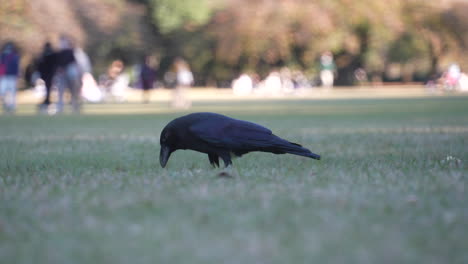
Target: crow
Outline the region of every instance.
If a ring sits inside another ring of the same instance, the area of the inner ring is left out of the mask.
[[[209,161],[214,167],[219,167],[219,157],[224,161],[225,168],[232,164],[231,156],[235,156],[239,157],[247,153],[255,151],[268,152],[279,154],[283,154],[288,153],[307,157],[320,160],[320,156],[314,153],[298,144],[287,141],[273,134],[271,130],[257,124],[250,122],[232,118],[216,113],[203,112],[189,114],[175,119],[168,123],[161,133],[160,138],[160,163],[163,168],[165,167],[171,154],[178,149],[188,149],[208,154]]]

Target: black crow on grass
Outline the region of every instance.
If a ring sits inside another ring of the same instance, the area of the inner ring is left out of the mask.
[[[162,167],[165,167],[171,153],[179,149],[188,149],[208,154],[209,161],[214,166],[219,166],[219,157],[223,160],[226,167],[232,164],[231,157],[233,155],[239,157],[249,152],[258,151],[280,154],[288,153],[307,157],[320,160],[320,156],[314,153],[298,144],[290,142],[274,135],[271,130],[257,124],[232,118],[219,114],[205,112],[207,113],[194,113],[184,116],[175,119],[166,125],[161,134],[160,139],[161,148],[160,153],[160,163]]]

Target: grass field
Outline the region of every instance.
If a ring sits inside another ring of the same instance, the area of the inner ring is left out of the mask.
[[[206,155],[188,151],[175,152],[164,170],[159,165],[159,133],[167,122],[184,113],[168,111],[166,103],[85,105],[84,115],[41,116],[29,115],[0,117],[0,263],[303,263],[468,263],[468,97],[429,97],[408,99],[279,100],[211,102],[198,101],[190,111],[213,111],[256,122],[271,128],[277,135],[302,144],[322,156],[321,162],[296,156],[253,153],[233,161],[240,175],[233,179],[216,177],[220,170],[210,167]],[[22,105],[22,109],[33,109],[33,105]]]

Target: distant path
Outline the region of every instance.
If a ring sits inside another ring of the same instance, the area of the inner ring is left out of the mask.
[[[243,96],[238,96],[233,94],[231,89],[221,88],[201,88],[199,87],[190,89],[188,96],[194,101],[241,100],[260,100],[283,99],[291,100],[298,99],[330,99],[387,98],[410,98],[455,95],[461,95],[468,96],[468,93],[452,93],[430,92],[423,86],[392,86],[386,85],[374,87],[369,86],[361,87],[340,87],[329,90],[325,90],[319,87],[315,88],[307,89],[288,94],[280,95],[268,95],[254,94]],[[32,90],[18,92],[18,104],[35,104],[40,102],[40,99],[36,96]],[[172,98],[172,90],[166,89],[154,89],[151,95],[151,101],[155,102],[168,101]],[[141,102],[141,90],[129,89],[127,95],[127,102]]]

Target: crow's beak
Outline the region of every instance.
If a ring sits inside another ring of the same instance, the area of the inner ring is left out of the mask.
[[[160,156],[160,163],[163,168],[165,167],[169,158],[171,154],[169,147],[161,145]]]

